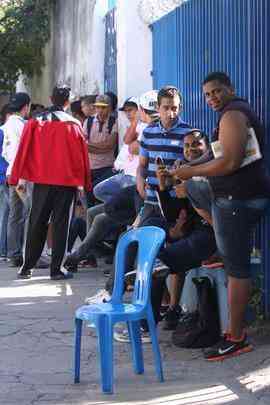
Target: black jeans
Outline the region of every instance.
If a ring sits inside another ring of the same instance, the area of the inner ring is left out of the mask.
[[[70,224],[68,240],[68,252],[71,252],[74,244],[78,236],[83,241],[86,235],[86,222],[83,218],[79,217],[73,217]]]
[[[110,177],[114,174],[112,170],[112,167],[105,167],[103,168],[95,169],[91,170],[92,187],[94,188],[97,184],[106,179]],[[86,198],[87,206],[88,208],[94,205],[97,201],[92,191],[86,194]]]
[[[22,272],[28,271],[34,267],[41,255],[46,239],[49,219],[52,219],[53,242],[52,247],[51,276],[59,274],[65,253],[68,235],[68,230],[71,213],[71,205],[76,193],[76,188],[70,187],[39,184],[34,184],[33,193],[32,206],[29,219],[29,223],[27,232],[24,261]]]

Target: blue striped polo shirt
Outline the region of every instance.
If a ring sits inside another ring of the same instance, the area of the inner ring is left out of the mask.
[[[148,167],[146,173],[146,180],[149,186],[146,190],[146,197],[145,202],[152,204],[157,204],[157,200],[155,191],[158,187],[158,180],[156,176],[156,170],[157,168],[155,162],[156,157],[160,156],[168,168],[171,168],[176,159],[181,160],[184,158],[183,153],[183,140],[186,134],[190,132],[191,126],[183,121],[179,116],[174,125],[169,129],[165,129],[162,125],[160,121],[153,123],[146,127],[143,133],[140,144],[140,155],[148,159]],[[171,196],[175,196],[174,190],[170,191]]]

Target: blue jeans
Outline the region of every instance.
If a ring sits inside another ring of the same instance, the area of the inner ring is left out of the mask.
[[[135,177],[130,175],[126,175],[122,172],[121,172],[99,183],[95,186],[93,191],[96,198],[101,201],[103,202],[107,202],[109,198],[113,197],[116,194],[124,188],[135,185],[136,183],[136,179]]]
[[[4,184],[0,184],[0,256],[2,256],[6,257],[7,255],[7,228],[9,212],[9,198],[8,187]]]
[[[250,256],[252,244],[252,231],[257,222],[261,219],[266,210],[270,204],[270,200],[266,198],[243,200],[238,200],[227,198],[217,198],[212,201],[212,214],[213,224],[218,250],[222,257],[224,262],[226,273],[235,278],[243,279],[251,277],[250,266]]]

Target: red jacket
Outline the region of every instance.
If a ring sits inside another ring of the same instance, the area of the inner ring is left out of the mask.
[[[89,191],[91,186],[89,160],[87,147],[81,126],[73,122],[53,121],[42,121],[30,119],[24,128],[20,143],[12,169],[11,175],[9,179],[9,184],[16,185],[21,178],[34,183],[77,187],[82,186],[85,190]]]

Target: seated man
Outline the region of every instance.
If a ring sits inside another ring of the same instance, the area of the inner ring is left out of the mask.
[[[165,317],[165,329],[174,329],[177,325],[179,317],[178,307],[185,278],[186,272],[192,269],[200,266],[202,261],[206,259],[214,253],[216,249],[216,244],[213,230],[211,226],[198,215],[184,196],[183,185],[175,185],[176,192],[180,199],[176,199],[170,196],[169,190],[172,186],[166,183],[166,171],[165,167],[159,166],[157,172],[157,177],[159,181],[159,199],[163,217],[160,219],[156,217],[150,218],[143,222],[143,226],[152,225],[161,226],[167,231],[167,243],[164,248],[160,251],[159,258],[162,262],[168,266],[168,273],[174,275],[171,291],[170,306]],[[203,137],[199,130],[192,130],[184,138],[184,155],[185,161],[190,161],[196,158],[203,153],[207,145],[207,139]],[[153,311],[156,322],[160,320],[159,316],[163,293],[166,286],[166,277],[158,277],[158,272],[153,271],[152,302]],[[128,341],[128,336],[126,330],[115,334],[115,339],[122,342]],[[142,337],[145,342],[147,341],[147,324],[143,321],[142,326],[144,331]]]
[[[159,195],[163,208],[163,213],[166,218],[150,218],[142,223],[144,226],[149,225],[154,225],[161,226],[166,229],[169,243],[160,253],[160,259],[169,267],[171,272],[179,274],[177,282],[171,295],[169,318],[173,318],[177,320],[176,306],[178,305],[181,293],[181,287],[184,281],[185,272],[195,267],[200,266],[201,262],[210,256],[216,249],[215,238],[211,227],[198,216],[186,200],[179,200],[171,197],[166,189],[162,168],[157,173],[161,189]],[[184,154],[187,161],[195,157],[195,149],[205,148],[205,141],[200,135],[198,130],[193,130],[184,137]],[[152,290],[152,301],[154,314],[158,323],[160,306],[165,285],[165,279],[156,281],[154,277],[153,280],[155,286]],[[113,287],[113,273],[104,290],[102,290],[95,296],[88,300],[88,303],[102,302],[110,299]],[[127,267],[127,271],[133,268],[134,260],[136,253],[136,247],[133,252],[130,252],[131,263]],[[183,192],[181,185],[176,187],[177,194],[179,192],[181,197]],[[124,341],[125,337],[123,332],[122,336],[118,335],[118,340]]]
[[[78,263],[86,258],[95,251],[98,243],[104,241],[111,232],[121,232],[124,226],[130,225],[133,222],[136,215],[134,204],[134,196],[135,186],[133,186],[121,191],[109,200],[107,204],[108,210],[103,204],[96,206],[91,209],[95,210],[96,214],[92,220],[91,226],[85,238],[80,246],[70,255],[68,257],[65,262],[64,267],[70,271],[77,272]],[[110,217],[110,212],[114,212],[114,217]]]

